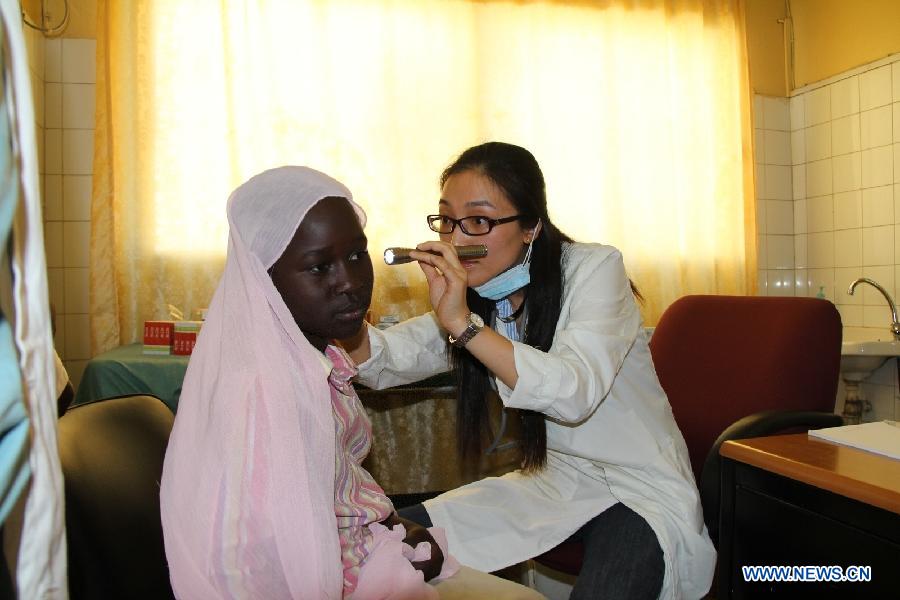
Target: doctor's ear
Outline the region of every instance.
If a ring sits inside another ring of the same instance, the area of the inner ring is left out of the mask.
[[[542,222],[540,218],[534,228],[525,231],[525,236],[524,243],[529,244],[539,236],[542,229]]]

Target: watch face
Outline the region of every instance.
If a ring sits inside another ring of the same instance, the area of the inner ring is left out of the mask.
[[[474,324],[479,327],[484,327],[484,321],[482,317],[476,313],[472,312],[470,315],[470,322]]]

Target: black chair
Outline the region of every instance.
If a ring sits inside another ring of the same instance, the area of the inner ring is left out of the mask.
[[[58,421],[58,443],[65,488],[69,591],[71,599],[173,599],[163,542],[159,500],[159,485],[167,443],[174,421],[174,415],[162,401],[152,396],[138,395],[103,400],[70,408]]]

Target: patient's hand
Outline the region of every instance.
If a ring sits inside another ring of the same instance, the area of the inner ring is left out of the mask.
[[[421,542],[428,542],[431,548],[431,556],[428,560],[410,563],[415,569],[423,572],[425,581],[429,581],[440,574],[443,565],[444,557],[440,547],[426,528],[412,521],[400,517],[395,512],[381,523],[391,529],[395,524],[402,524],[406,530],[406,536],[403,541],[414,548]]]

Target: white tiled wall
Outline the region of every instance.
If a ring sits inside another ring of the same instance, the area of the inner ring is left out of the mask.
[[[95,93],[95,43],[93,39],[41,39],[43,51],[42,77],[44,154],[42,171],[45,231],[50,296],[57,313],[55,344],[74,384],[78,383],[90,354],[89,333],[89,256]]]
[[[795,92],[790,99],[757,96],[754,100],[759,246],[759,294],[813,296],[820,292],[836,304],[843,320],[845,340],[889,338],[891,317],[886,301],[873,287],[861,286],[853,297],[846,293],[851,280],[864,276],[880,282],[896,300],[900,273],[900,55],[896,55]],[[896,363],[891,360],[865,383],[862,390],[874,407],[863,419],[900,418]],[[838,405],[842,404],[843,390],[841,385]]]

